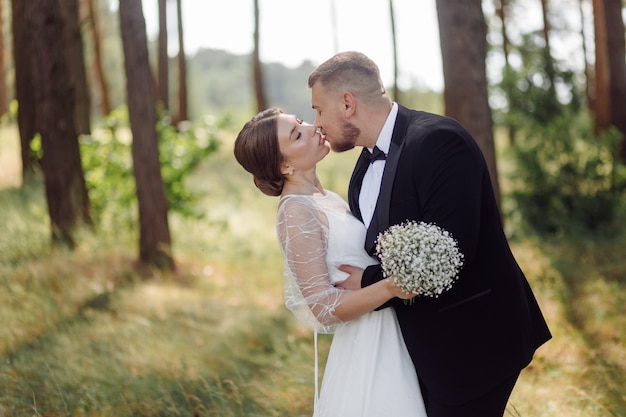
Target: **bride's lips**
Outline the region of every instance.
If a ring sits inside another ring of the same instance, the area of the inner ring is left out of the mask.
[[[324,134],[323,133],[321,129],[317,129],[317,133],[318,133],[320,137],[320,142],[319,140],[320,145],[323,145],[326,140],[326,135]]]

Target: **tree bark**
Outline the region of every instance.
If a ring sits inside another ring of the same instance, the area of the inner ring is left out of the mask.
[[[505,93],[510,100],[511,86],[508,79],[510,76],[511,66],[509,60],[509,54],[511,47],[511,43],[508,36],[507,25],[509,0],[494,0],[496,15],[500,18],[501,25],[502,47],[504,59],[504,68],[503,72],[505,79],[500,83],[505,90]],[[511,145],[515,145],[516,135],[516,128],[513,123],[505,122],[507,126],[509,142]]]
[[[496,198],[500,202],[499,186],[496,163],[492,116],[488,101],[488,97],[486,73],[487,29],[480,0],[436,0],[439,25],[445,88],[444,95],[446,114],[462,123],[474,137],[481,149],[487,162]]]
[[[176,0],[177,6],[177,22],[179,46],[178,64],[179,74],[179,86],[178,90],[179,94],[179,112],[177,121],[189,120],[188,109],[187,86],[186,52],[185,54],[184,39],[184,32],[182,14],[182,0]]]
[[[254,34],[253,63],[253,75],[256,99],[257,103],[257,111],[259,112],[267,108],[267,103],[263,80],[262,67],[260,59],[259,44],[259,35],[260,31],[259,22],[259,7],[258,0],[254,0]]]
[[[610,122],[614,126],[621,132],[622,139],[626,139],[626,53],[625,28],[622,16],[622,4],[621,0],[604,0],[604,6],[605,10],[608,60],[610,82],[609,98],[611,115],[610,116]],[[626,140],[622,140],[620,152],[620,157],[622,162],[626,163]]]
[[[395,17],[393,4],[393,0],[389,0],[390,17],[391,27],[392,45],[394,65],[393,66],[393,93],[394,101],[400,102],[400,91],[398,85],[398,71],[397,42],[395,26]]]
[[[96,12],[94,5],[95,0],[86,0],[88,8],[88,18],[90,22],[92,30],[94,53],[94,63],[93,63],[96,81],[100,92],[100,101],[102,113],[104,116],[108,116],[112,112],[112,107],[109,94],[108,83],[103,69],[102,58],[101,35]]]
[[[163,107],[164,110],[169,110],[169,69],[168,46],[167,10],[166,0],[158,0],[159,29],[158,44],[158,99]]]
[[[38,166],[38,161],[30,150],[31,141],[37,132],[36,117],[36,110],[33,64],[33,52],[30,9],[30,3],[22,0],[12,0],[12,31],[15,74],[15,96],[19,106],[17,116],[20,139],[22,170],[22,182],[27,183],[34,175]]]
[[[61,0],[60,2],[62,15],[64,20],[67,63],[70,76],[71,87],[74,97],[74,116],[75,130],[77,134],[91,134],[90,118],[91,114],[91,104],[85,66],[83,44],[80,26],[80,17],[78,0]]]
[[[608,51],[607,33],[604,0],[593,0],[595,41],[595,101],[594,99],[595,106],[594,110],[595,120],[595,133],[598,134],[607,129],[610,125],[611,118],[610,103],[610,73]]]
[[[591,74],[591,71],[589,63],[587,59],[587,42],[584,29],[585,25],[585,18],[583,4],[585,0],[579,0],[579,4],[580,22],[581,26],[580,31],[581,41],[583,53],[583,62],[585,82],[585,96],[587,108],[592,112],[594,108],[593,77]]]
[[[8,96],[7,92],[6,71],[5,49],[4,26],[4,6],[3,8],[4,2],[0,0],[0,117],[8,112]]]
[[[551,28],[548,10],[548,0],[541,0],[543,21],[543,29],[542,31],[545,43],[544,52],[545,71],[549,82],[549,91],[552,99],[555,103],[558,101],[556,97],[555,76],[554,62],[551,51],[550,32]]]
[[[174,270],[175,266],[171,253],[171,240],[168,222],[168,209],[160,167],[156,126],[157,121],[155,89],[148,56],[146,29],[141,0],[120,0],[119,7],[125,69],[127,81],[127,95],[130,124],[133,137],[132,146],[134,172],[138,199],[140,232],[139,251],[139,263]]]
[[[64,24],[58,2],[46,0],[30,0],[32,21],[33,47],[33,67],[35,76],[37,125],[41,135],[43,154],[41,164],[44,176],[45,190],[51,222],[53,244],[61,244],[74,248],[73,229],[81,224],[91,224],[90,209],[74,121],[74,99],[70,82],[69,70],[66,63],[66,51],[64,43]]]
[[[506,29],[508,5],[509,0],[495,0],[495,6],[496,14],[499,18],[501,22],[501,30],[503,53],[506,67],[509,68],[509,59],[510,41],[508,37],[507,29]]]

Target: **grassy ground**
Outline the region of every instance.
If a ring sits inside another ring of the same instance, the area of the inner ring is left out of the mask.
[[[275,199],[264,196],[254,188],[250,177],[235,164],[229,144],[204,164],[189,185],[208,194],[201,204],[208,217],[201,221],[171,217],[178,273],[172,274],[137,270],[133,264],[137,255],[135,231],[111,226],[97,232],[82,231],[76,252],[49,249],[47,214],[40,183],[19,190],[18,152],[11,132],[1,131],[0,142],[0,323],[0,417],[63,416],[311,416],[313,392],[313,353],[311,332],[300,327],[282,305],[281,258],[274,231]],[[565,417],[626,416],[626,291],[626,236],[611,238],[575,238],[546,240],[531,236],[512,242],[513,250],[537,294],[555,338],[539,350],[533,363],[523,373],[506,410],[509,416]],[[325,185],[345,195],[347,180],[357,154],[330,155],[323,163],[319,173]],[[322,364],[330,339],[322,336],[320,346]]]

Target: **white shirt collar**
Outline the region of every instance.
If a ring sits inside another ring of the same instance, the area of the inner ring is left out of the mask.
[[[392,104],[392,108],[385,123],[382,128],[376,143],[376,146],[380,149],[387,155],[389,152],[391,139],[393,132],[398,111],[398,107],[397,103],[393,102]],[[373,148],[368,148],[371,153]]]

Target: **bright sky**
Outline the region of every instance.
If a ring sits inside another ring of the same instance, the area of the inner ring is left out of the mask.
[[[260,16],[260,48],[261,60],[265,62],[279,62],[291,67],[298,66],[304,59],[319,64],[339,51],[356,50],[363,52],[379,65],[384,83],[391,83],[393,75],[393,57],[388,0],[259,0]],[[418,86],[440,91],[444,88],[435,0],[394,0],[394,7],[399,67],[399,82],[402,87]],[[202,47],[225,50],[237,54],[250,54],[253,46],[253,0],[224,0],[219,2],[204,0],[182,0],[184,25],[185,47],[189,55]],[[152,40],[157,34],[158,13],[157,0],[143,0],[148,35]],[[171,40],[170,55],[177,53],[175,1],[168,1],[168,23]],[[337,47],[333,33],[332,12],[333,3],[335,7]]]

